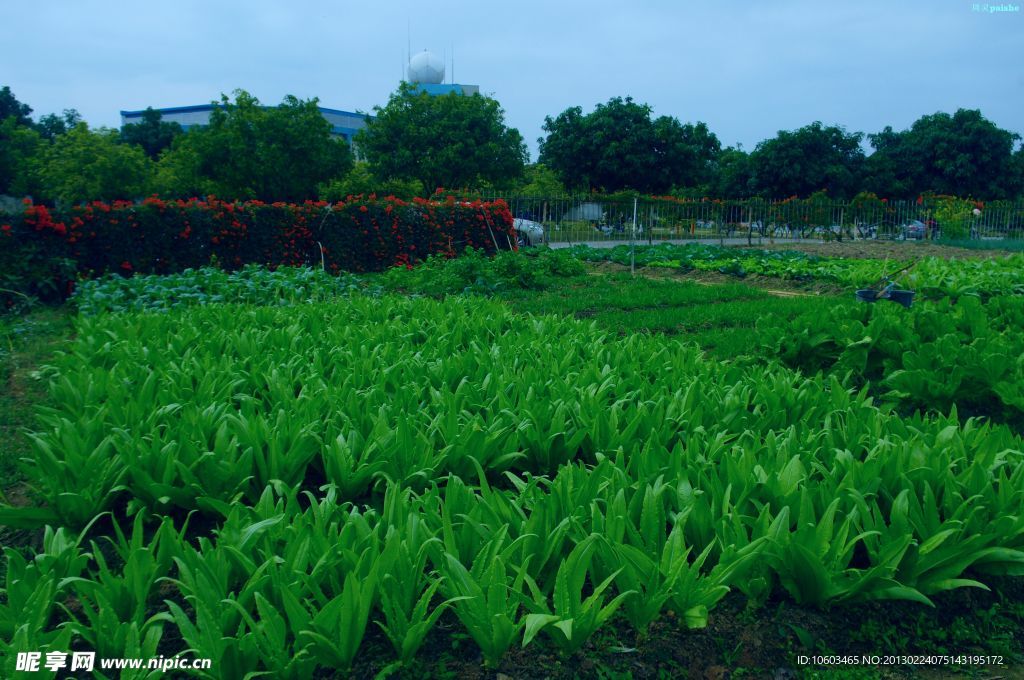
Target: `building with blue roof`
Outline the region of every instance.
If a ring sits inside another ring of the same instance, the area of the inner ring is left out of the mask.
[[[408,67],[408,80],[417,91],[425,92],[432,96],[442,96],[452,93],[460,95],[470,95],[479,94],[480,89],[478,85],[451,83],[444,83],[445,69],[444,62],[431,52],[425,50],[411,58]],[[365,114],[317,106],[323,117],[330,123],[333,136],[344,138],[351,146],[355,133],[366,127],[367,114]],[[211,113],[218,104],[171,107],[155,109],[165,122],[176,122],[186,130],[194,126],[203,126],[208,125]],[[120,111],[121,125],[136,124],[142,122],[143,110]]]
[[[366,126],[366,114],[322,107],[317,107],[325,119],[332,125],[332,136],[344,138],[350,145],[356,132]],[[217,104],[204,104],[206,105],[185,106],[154,109],[160,113],[163,121],[168,122],[176,122],[186,130],[194,126],[204,126],[208,124],[210,115]],[[121,125],[141,123],[144,110],[136,111],[120,111]]]

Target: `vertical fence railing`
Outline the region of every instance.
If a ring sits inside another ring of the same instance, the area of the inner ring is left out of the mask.
[[[544,226],[546,240],[551,243],[626,241],[632,236],[640,242],[701,240],[758,243],[774,240],[971,240],[1024,239],[1024,201],[989,203],[976,210],[963,210],[952,216],[940,206],[912,201],[825,201],[789,199],[785,200],[680,200],[644,197],[639,198],[635,225],[633,218],[633,198],[611,199],[590,195],[545,197],[493,194],[486,198],[501,198],[507,202],[514,217],[531,220]]]

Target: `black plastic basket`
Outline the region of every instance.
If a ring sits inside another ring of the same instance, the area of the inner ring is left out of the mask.
[[[906,308],[910,308],[912,303],[915,292],[908,290],[890,290],[886,295],[879,295],[878,291],[871,289],[861,289],[856,291],[856,299],[861,302],[873,303],[882,300],[888,300],[898,303]]]

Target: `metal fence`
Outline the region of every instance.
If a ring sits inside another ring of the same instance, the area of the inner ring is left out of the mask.
[[[936,203],[920,201],[890,202],[878,200],[864,201],[778,200],[693,200],[651,197],[609,199],[591,196],[542,197],[494,194],[489,199],[501,198],[508,203],[514,217],[539,223],[543,228],[545,243],[566,243],[638,240],[651,243],[670,240],[711,240],[756,243],[766,240],[864,240],[868,239],[915,240],[1024,239],[1024,201],[997,203],[977,206],[960,200],[957,212]]]

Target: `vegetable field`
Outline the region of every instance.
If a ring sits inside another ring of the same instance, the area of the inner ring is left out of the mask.
[[[424,273],[397,271],[370,280],[325,278],[310,270],[193,272],[173,277],[92,282],[79,292],[73,337],[40,373],[50,386],[22,470],[37,502],[0,508],[0,525],[43,528],[39,546],[6,547],[0,591],[0,660],[3,677],[14,677],[17,651],[95,650],[100,657],[191,656],[213,660],[198,676],[295,678],[443,674],[436,646],[448,646],[489,674],[525,672],[512,656],[529,652],[547,675],[627,678],[630,654],[667,635],[696,635],[736,601],[750,613],[784,605],[849,618],[884,601],[922,611],[945,605],[952,593],[990,590],[1024,576],[1024,446],[1021,436],[1021,297],[993,296],[988,306],[961,289],[983,290],[989,269],[967,283],[936,282],[960,294],[908,310],[837,305],[829,312],[738,285],[704,289],[705,308],[659,333],[622,331],[628,314],[645,312],[640,289],[610,317],[571,318],[603,300],[596,287],[627,284],[604,278],[579,297],[546,297],[535,315],[516,309],[522,285],[502,300],[497,279],[542,287],[592,284],[561,256],[500,255],[494,264],[473,264],[473,253],[459,264],[429,263]],[[708,324],[755,315],[766,310],[756,327],[762,361],[714,359],[686,336]],[[697,288],[667,281],[647,288],[665,304],[696,306]],[[928,370],[933,349],[960,368],[971,398]],[[594,669],[595,646],[620,648],[621,665]],[[796,627],[793,648],[807,653],[811,633]],[[394,293],[431,285],[435,296]],[[441,293],[465,286],[488,295]],[[668,665],[658,672],[685,676],[686,668]]]
[[[959,260],[929,257],[915,263],[909,260],[854,259],[816,256],[797,251],[752,250],[693,244],[683,245],[661,244],[656,246],[641,246],[636,248],[635,263],[640,266],[720,272],[741,278],[753,274],[791,280],[832,282],[851,287],[871,286],[887,275],[892,275],[907,270],[900,278],[904,285],[929,298],[976,296],[984,298],[1003,295],[1024,295],[1024,255],[1017,254],[997,259]],[[628,246],[601,248],[575,246],[571,249],[577,257],[590,262],[612,262],[624,265],[630,265],[630,250]]]

